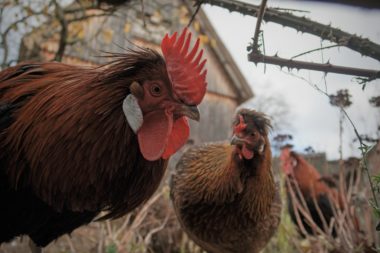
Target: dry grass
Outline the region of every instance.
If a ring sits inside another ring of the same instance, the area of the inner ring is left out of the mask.
[[[202,253],[201,249],[192,242],[180,228],[169,199],[169,188],[166,183],[146,204],[134,212],[117,220],[91,223],[74,231],[71,236],[65,235],[49,245],[44,249],[43,253],[143,253],[147,252],[162,253]],[[296,189],[290,193],[294,199],[295,210],[306,217],[310,225],[318,236],[310,236],[303,230],[301,222],[299,232],[287,213],[286,203],[283,204],[282,220],[277,233],[267,246],[263,253],[274,253],[278,252],[285,253],[301,252],[306,253],[323,252],[363,252],[361,245],[364,241],[370,244],[376,241],[377,236],[373,228],[375,222],[371,221],[372,214],[367,202],[363,201],[367,188],[364,180],[359,176],[350,183],[344,199],[344,210],[335,207],[335,216],[330,224],[325,223],[325,228],[321,229],[316,226],[310,216],[310,212],[305,207],[303,198],[295,198],[296,194],[300,192]],[[28,238],[21,238],[0,246],[0,253],[29,253]],[[354,228],[352,219],[356,215],[359,221],[362,232],[358,233]],[[285,182],[281,186],[283,200],[286,201]],[[332,228],[336,229],[338,235],[335,239],[332,235]]]
[[[361,178],[360,167],[355,168],[351,173],[352,176],[346,182],[346,172],[342,164],[340,170],[338,184],[338,189],[341,200],[341,205],[330,200],[334,215],[330,222],[326,221],[318,204],[315,199],[313,199],[316,209],[323,224],[322,228],[318,227],[312,218],[304,197],[301,193],[297,183],[288,178],[285,180],[293,206],[297,222],[298,232],[304,239],[292,240],[294,247],[300,252],[317,252],[323,253],[332,252],[336,253],[355,252],[376,252],[375,248],[377,235],[373,235],[372,231],[374,231],[373,226],[368,226],[366,219],[370,218],[374,224],[373,215],[370,211],[368,203],[365,198],[362,197],[364,193],[369,191],[365,181]],[[308,234],[301,220],[301,216],[305,219],[307,224],[311,227],[314,235]],[[333,231],[337,233],[333,237]]]

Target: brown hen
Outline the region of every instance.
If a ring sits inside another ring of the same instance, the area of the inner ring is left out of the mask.
[[[271,168],[271,151],[268,136],[270,122],[265,115],[254,110],[240,109],[233,124],[234,134],[231,143],[212,143],[190,149],[181,158],[176,168],[176,174],[172,176],[171,189],[171,198],[178,218],[182,227],[194,241],[206,251],[216,253],[251,253],[258,252],[264,248],[277,229],[280,219],[281,203],[278,190],[275,184]]]

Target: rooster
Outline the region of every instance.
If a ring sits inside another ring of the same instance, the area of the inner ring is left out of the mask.
[[[206,72],[204,68],[206,60],[202,60],[203,50],[199,50],[199,41],[190,49],[191,33],[184,29],[181,34],[166,35],[161,43],[162,55],[153,50],[143,48],[129,49],[123,54],[112,54],[112,61],[106,65],[91,69],[57,63],[23,63],[0,72],[0,197],[0,244],[20,235],[28,235],[37,246],[45,246],[60,236],[90,222],[103,210],[106,214],[99,219],[117,218],[131,211],[149,199],[158,187],[166,169],[169,157],[186,143],[189,133],[188,118],[199,121],[199,112],[196,106],[201,103],[206,91]]]
[[[297,196],[297,188],[298,188],[304,199],[311,216],[316,225],[323,231],[327,232],[323,225],[323,218],[326,222],[326,225],[329,226],[331,220],[334,216],[333,208],[338,208],[342,205],[334,179],[322,176],[317,170],[317,169],[305,160],[302,156],[291,150],[291,145],[287,145],[282,148],[280,159],[282,163],[282,169],[291,182],[288,186],[292,188]],[[289,198],[288,205],[289,212],[292,219],[295,224],[299,224],[297,222],[292,200],[289,192],[289,188],[287,188]],[[307,233],[312,234],[315,232],[314,231],[305,218],[301,214],[301,221]],[[318,208],[322,211],[323,217],[318,213]],[[334,230],[332,235],[336,235]],[[317,203],[318,207],[314,204]]]
[[[234,133],[231,143],[211,143],[189,149],[181,158],[176,167],[176,172],[171,179],[171,198],[177,216],[183,229],[188,233],[189,237],[206,251],[216,253],[253,253],[262,250],[278,228],[280,219],[281,203],[278,190],[274,180],[271,168],[271,151],[268,136],[270,122],[265,115],[254,110],[242,109],[237,112],[233,125]]]

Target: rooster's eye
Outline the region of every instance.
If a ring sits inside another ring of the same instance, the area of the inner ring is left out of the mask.
[[[161,87],[157,84],[153,84],[150,89],[151,94],[154,96],[160,96],[161,94]]]

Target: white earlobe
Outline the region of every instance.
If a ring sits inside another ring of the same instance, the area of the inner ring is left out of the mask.
[[[131,128],[136,134],[139,129],[140,129],[143,123],[143,114],[139,105],[137,99],[134,95],[130,94],[124,99],[122,107],[128,123]]]

